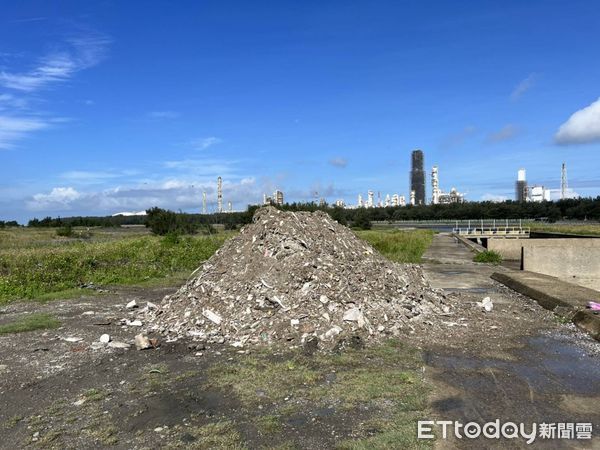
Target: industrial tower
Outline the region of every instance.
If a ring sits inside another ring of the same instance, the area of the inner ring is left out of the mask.
[[[426,201],[425,195],[425,183],[424,160],[424,156],[422,150],[414,150],[412,153],[412,166],[410,176],[410,191],[414,191],[415,195],[415,205],[424,205]]]
[[[433,165],[432,170],[431,176],[432,188],[432,204],[437,204],[439,203],[440,191],[439,186],[438,171],[438,167]]]
[[[202,213],[205,214],[207,213],[207,200],[206,193],[207,192],[203,191],[202,196]]]
[[[526,173],[525,169],[518,169],[518,176],[515,187],[515,200],[519,202],[526,202],[528,198],[528,190],[526,178]]]
[[[222,213],[223,211],[222,196],[222,178],[219,176],[217,180],[217,209],[218,213]]]
[[[561,175],[561,200],[565,199],[566,197],[568,187],[567,180],[567,174],[566,163],[562,162]]]

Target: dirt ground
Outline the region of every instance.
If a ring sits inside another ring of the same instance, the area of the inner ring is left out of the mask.
[[[0,336],[0,448],[14,449],[28,446],[42,448],[336,448],[374,448],[373,444],[348,444],[349,440],[375,436],[381,431],[377,424],[386,405],[385,392],[371,382],[377,378],[377,370],[363,372],[368,395],[378,396],[377,409],[358,395],[362,386],[352,386],[353,394],[340,389],[347,366],[359,371],[379,364],[373,349],[357,349],[332,359],[321,359],[317,356],[291,356],[282,350],[267,359],[252,359],[255,352],[216,344],[206,348],[191,348],[187,341],[165,342],[157,349],[144,350],[111,348],[97,343],[101,335],[107,332],[114,342],[132,342],[140,328],[121,324],[121,319],[134,317],[124,306],[130,301],[158,303],[178,286],[138,288],[114,288],[110,293],[47,303],[17,303],[0,308],[0,325],[32,312],[50,312],[62,322],[61,328]],[[593,422],[596,437],[593,441],[555,440],[535,443],[532,448],[598,448],[598,426],[600,422],[600,345],[533,302],[488,279],[492,268],[469,263],[466,257],[458,264],[440,263],[431,255],[425,271],[434,287],[445,287],[451,311],[406,330],[401,340],[405,349],[416,349],[416,363],[409,352],[384,361],[386,370],[402,369],[410,383],[416,382],[415,374],[421,375],[427,388],[428,405],[406,407],[414,415],[402,417],[416,433],[415,421],[419,418],[485,422],[494,419],[530,422]],[[528,448],[523,440],[496,442],[438,439],[435,444],[438,448]],[[228,387],[221,381],[247,373],[268,378],[264,391],[251,384],[250,401],[242,383]],[[283,380],[279,371],[259,373],[266,360],[289,368],[289,380]],[[405,444],[381,444],[381,448],[426,448],[433,443],[413,440]],[[493,311],[486,312],[476,303],[489,294],[494,302]],[[439,245],[449,245],[447,241],[434,242],[433,255]],[[399,393],[389,384],[390,397]],[[340,401],[327,397],[338,392]]]

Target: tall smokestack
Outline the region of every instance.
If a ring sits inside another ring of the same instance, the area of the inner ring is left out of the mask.
[[[413,150],[411,160],[412,163],[410,177],[410,190],[415,192],[415,204],[420,205],[418,204],[424,205],[426,200],[425,197],[425,183],[424,160],[424,156],[422,150]]]
[[[222,213],[223,211],[222,196],[222,178],[219,176],[217,180],[217,207],[218,213]]]
[[[526,179],[526,173],[525,169],[518,169],[518,176],[516,184],[515,195],[515,200],[519,202],[526,202],[528,198],[528,192],[527,194],[528,189]]]
[[[207,213],[207,200],[206,193],[207,192],[203,191],[202,196],[202,213],[205,214]]]
[[[565,199],[566,197],[568,187],[567,182],[567,174],[566,163],[562,162],[561,175],[561,199]]]

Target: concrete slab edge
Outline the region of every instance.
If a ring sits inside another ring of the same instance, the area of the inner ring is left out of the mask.
[[[522,294],[528,296],[539,303],[543,307],[563,317],[570,317],[573,323],[579,328],[589,333],[595,339],[600,341],[600,314],[591,310],[579,309],[555,296],[531,287],[519,281],[505,273],[494,272],[491,276],[491,278]]]
[[[452,235],[460,242],[468,248],[473,251],[477,253],[480,253],[486,250],[483,246],[473,242],[470,240],[462,236],[453,233]]]

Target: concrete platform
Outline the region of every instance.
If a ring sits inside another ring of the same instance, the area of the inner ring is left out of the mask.
[[[555,277],[526,271],[504,271],[492,273],[491,278],[502,283],[514,290],[535,300],[543,307],[556,312],[564,316],[571,316],[574,324],[591,334],[596,340],[600,340],[600,314],[586,309],[587,304],[591,301],[600,302],[600,292],[592,289],[566,282]]]

